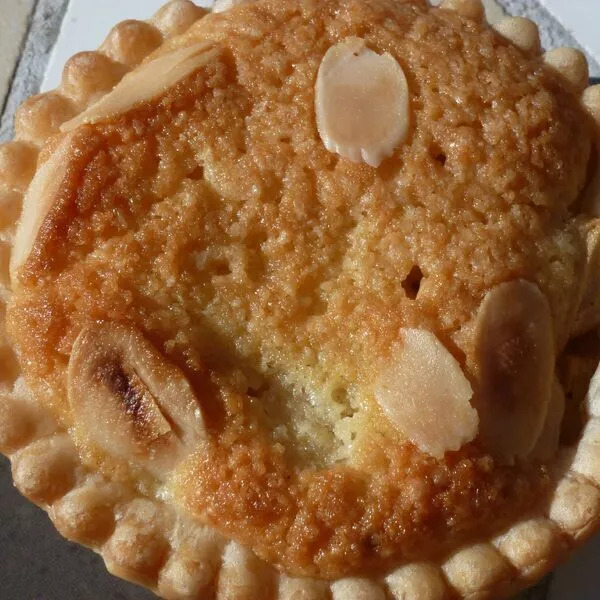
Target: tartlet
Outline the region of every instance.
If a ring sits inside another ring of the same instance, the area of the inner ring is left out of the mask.
[[[599,153],[600,87],[589,87],[585,57],[571,48],[542,52],[534,23],[511,17],[489,28],[477,0],[452,0],[435,9],[420,0],[266,0],[217,3],[212,12],[175,0],[148,22],[127,21],[115,26],[98,52],[79,53],[66,64],[60,89],[28,99],[16,115],[16,140],[0,147],[0,334],[0,449],[11,458],[14,482],[23,494],[46,510],[62,535],[99,551],[111,573],[149,587],[167,599],[420,599],[504,597],[538,579],[598,527],[600,515],[600,377],[592,377],[598,363],[600,198]]]

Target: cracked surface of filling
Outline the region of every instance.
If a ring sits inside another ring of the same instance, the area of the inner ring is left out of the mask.
[[[9,312],[9,326],[29,382],[68,427],[73,424],[66,393],[66,372],[73,342],[84,326],[102,320],[132,323],[185,373],[197,394],[209,436],[177,469],[171,485],[175,501],[291,573],[336,577],[426,558],[496,529],[543,498],[549,480],[547,466],[528,461],[500,468],[476,440],[438,461],[421,453],[390,426],[373,400],[374,378],[403,327],[431,330],[456,357],[471,383],[479,370],[473,359],[473,318],[486,292],[501,282],[521,278],[535,282],[549,301],[558,346],[568,339],[585,256],[585,244],[573,220],[577,198],[585,183],[591,129],[576,100],[536,58],[529,58],[495,33],[448,11],[429,10],[424,2],[389,0],[265,0],[207,17],[161,51],[209,40],[220,50],[213,59],[153,101],[76,131],[63,184],[22,271]],[[411,97],[411,129],[405,142],[377,169],[343,159],[325,150],[314,123],[314,82],[326,50],[347,36],[359,36],[377,53],[389,52],[405,70]],[[84,444],[81,454],[112,478],[133,478],[128,464]]]

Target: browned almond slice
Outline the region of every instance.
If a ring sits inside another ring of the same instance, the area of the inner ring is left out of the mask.
[[[136,329],[115,323],[99,323],[83,329],[73,347],[68,370],[68,392],[70,404],[84,437],[94,442],[109,454],[141,464],[157,475],[163,474],[176,463],[204,437],[204,425],[198,402],[189,384],[182,373],[165,359]]]
[[[16,232],[11,256],[10,267],[11,277],[15,286],[17,272],[26,260],[30,253],[41,226],[66,177],[68,165],[68,156],[74,148],[75,134],[70,134],[63,137],[57,148],[46,161],[38,169],[32,181],[24,198],[21,219]]]
[[[586,408],[589,415],[595,417],[600,417],[600,366],[598,366],[589,382],[589,387],[585,399]]]
[[[515,280],[497,286],[488,292],[478,311],[475,338],[475,359],[479,369],[479,383],[475,400],[480,419],[480,436],[487,449],[500,461],[510,463],[517,457],[526,457],[533,449],[542,431],[551,397],[555,355],[552,318],[547,300],[536,285],[524,280]]]
[[[583,235],[585,235],[587,250],[587,256],[584,277],[583,290],[577,311],[573,332],[575,335],[584,333],[596,327],[600,324],[600,219],[594,219],[583,226]]]
[[[211,61],[219,54],[220,50],[205,43],[176,50],[149,61],[128,74],[117,84],[113,90],[75,118],[61,125],[61,132],[70,131],[85,123],[95,123],[125,112],[138,104],[151,101],[159,96],[175,84]]]
[[[408,85],[403,71],[397,60],[387,53],[381,55],[367,48],[362,38],[350,37],[327,50],[319,69],[316,85],[315,105],[318,130],[326,149],[357,162],[363,161],[375,168],[404,141],[409,132],[409,98]]]
[[[561,431],[561,426],[565,410],[565,396],[561,385],[555,377],[553,384],[552,391],[544,425],[541,433],[530,456],[534,460],[546,461],[551,459],[555,454],[559,446]]]
[[[399,431],[422,451],[435,457],[442,457],[446,451],[456,450],[477,436],[479,418],[471,403],[472,389],[458,362],[432,332],[416,329],[402,329],[400,341],[394,346],[390,363],[380,372],[375,393],[377,401],[385,414]]]

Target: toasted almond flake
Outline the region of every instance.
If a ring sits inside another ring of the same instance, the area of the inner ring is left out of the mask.
[[[434,563],[422,563],[414,562],[402,566],[389,574],[385,580],[388,587],[392,595],[395,600],[406,600],[412,598],[422,600],[443,600],[446,596],[446,587],[439,568]]]
[[[378,379],[375,393],[377,401],[390,421],[413,443],[422,451],[435,457],[442,457],[446,451],[456,450],[477,436],[479,418],[471,403],[472,389],[458,362],[432,332],[416,329],[402,329],[400,341],[393,347],[391,362],[381,373]]]
[[[17,274],[31,252],[41,226],[49,211],[62,185],[67,172],[69,155],[73,150],[75,142],[75,134],[70,134],[65,136],[50,157],[38,169],[23,200],[23,208],[20,221],[16,233],[11,256],[10,270],[14,288]]]
[[[196,442],[204,437],[204,425],[195,395],[184,376],[175,366],[169,364],[155,348],[135,328],[113,323],[99,323],[84,329],[77,338],[70,357],[68,372],[68,397],[82,436],[95,443],[111,455],[142,464],[159,477],[192,450]]]
[[[493,590],[497,597],[507,597],[505,592],[507,583],[514,577],[512,569],[507,560],[489,543],[475,543],[461,548],[448,558],[442,567],[445,578],[458,598],[473,600],[487,597],[481,590]]]
[[[480,436],[487,449],[500,461],[510,463],[517,457],[526,457],[533,449],[542,431],[551,397],[555,354],[552,318],[547,300],[536,285],[523,279],[499,284],[487,293],[477,314],[475,341],[475,360],[479,368],[479,378],[475,402],[480,418]]]
[[[385,594],[377,582],[367,578],[362,578],[354,577],[352,578],[339,579],[332,583],[331,588],[331,592],[332,600],[385,600]]]
[[[576,49],[565,47],[553,49],[545,52],[542,58],[546,64],[557,72],[564,78],[577,90],[581,92],[586,88],[589,82],[589,69],[586,57],[582,52]]]
[[[376,167],[406,139],[409,129],[409,92],[405,74],[396,59],[387,53],[380,55],[366,47],[364,39],[349,37],[328,50],[321,63],[317,77],[315,103],[318,130],[324,144],[327,149],[355,162],[363,161],[371,166]]]
[[[541,45],[539,34],[539,30],[536,23],[525,17],[507,17],[494,25],[494,28],[504,37],[525,52],[531,53],[540,51]]]
[[[173,51],[148,62],[126,75],[115,88],[81,114],[60,126],[62,132],[70,131],[85,123],[93,124],[126,112],[135,106],[155,99],[179,81],[183,79],[212,60],[219,54],[219,49],[203,43]]]

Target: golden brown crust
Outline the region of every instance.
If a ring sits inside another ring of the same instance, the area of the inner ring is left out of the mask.
[[[479,22],[484,21],[485,16],[485,12],[483,4],[481,0],[445,0],[441,3],[440,7],[444,9],[456,11],[457,13],[466,18]]]
[[[153,24],[134,20],[128,20],[120,23],[112,29],[101,46],[100,51],[114,61],[125,65],[130,68],[134,68],[153,51],[163,43],[163,38],[161,33]]]
[[[493,27],[504,37],[526,53],[535,54],[541,52],[541,44],[537,25],[532,21],[523,17],[507,17]]]
[[[523,585],[552,566],[562,553],[562,545],[553,523],[539,518],[517,524],[492,544],[479,544],[456,553],[443,564],[442,569],[434,562],[398,570],[381,582],[358,579],[337,580],[327,592],[321,583],[275,577],[273,570],[235,542],[226,545],[220,535],[190,523],[159,502],[134,497],[127,486],[116,489],[96,476],[87,474],[68,436],[55,429],[55,416],[43,416],[33,400],[27,400],[22,383],[18,383],[3,401],[11,405],[0,428],[0,449],[12,455],[15,482],[26,495],[49,510],[61,532],[101,551],[111,572],[158,590],[165,598],[188,599],[214,587],[218,599],[269,597],[317,598],[383,600],[386,594],[402,599],[407,590],[422,590],[423,598],[440,598],[449,592],[445,580],[450,584],[453,593],[465,597],[477,597],[491,591],[495,594]],[[27,109],[32,121],[39,120],[39,127],[28,126],[26,113],[20,116],[18,131],[32,144],[41,145],[45,136],[55,133],[60,124],[73,116],[73,102],[80,110],[107,91],[127,70],[123,67],[94,53],[81,56],[68,65],[62,91],[71,100],[64,102],[53,92]],[[596,527],[600,492],[594,485],[569,472],[559,483],[550,510],[550,518],[571,538],[578,540]],[[599,485],[597,428],[592,419],[573,463],[573,469]],[[175,2],[176,8],[162,10],[160,14],[178,33],[190,14],[202,16],[183,2]],[[114,31],[109,55],[132,64],[139,59],[138,50],[129,48]],[[127,24],[141,38],[140,46],[150,50],[157,39],[154,28]],[[28,145],[10,156],[26,165],[35,153]],[[25,166],[10,186],[23,191],[31,166]],[[16,378],[3,366],[1,385],[11,387]],[[160,21],[159,31],[168,31],[171,26]],[[215,560],[222,549],[224,558],[220,566]]]
[[[589,71],[587,61],[584,54],[580,51],[572,48],[557,48],[552,50],[545,52],[543,56],[545,63],[562,75],[567,82],[577,91],[581,92],[587,88],[589,84]]]
[[[472,545],[454,554],[445,562],[442,569],[449,584],[460,597],[469,598],[474,596],[494,593],[498,596],[504,595],[512,576],[512,572],[509,564],[506,560],[491,544],[485,543]]]
[[[495,540],[494,544],[499,551],[515,568],[519,573],[522,580],[533,582],[550,569],[566,549],[566,545],[554,523],[547,519],[537,518],[528,521],[524,521],[515,525],[507,532]]]
[[[79,464],[78,454],[69,436],[63,433],[58,433],[54,435],[39,439],[29,444],[26,448],[16,452],[11,458],[13,479],[15,484],[26,497],[38,504],[51,504],[56,500],[60,498],[76,484],[76,470]]]

